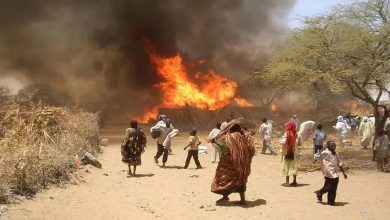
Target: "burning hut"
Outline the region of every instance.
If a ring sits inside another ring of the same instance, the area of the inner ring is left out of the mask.
[[[173,120],[177,124],[179,123],[185,127],[201,126],[209,127],[214,122],[216,118],[225,117],[228,115],[243,115],[241,114],[234,114],[236,108],[232,107],[223,110],[232,103],[236,106],[242,107],[242,109],[252,109],[253,105],[246,99],[237,96],[237,83],[219,74],[214,69],[209,69],[205,72],[196,72],[193,74],[189,74],[188,67],[184,65],[183,58],[178,54],[172,57],[164,57],[158,54],[149,41],[145,39],[145,48],[152,62],[155,66],[157,75],[161,78],[162,81],[153,86],[161,92],[161,102],[157,105],[149,107],[142,116],[136,116],[129,113],[128,118],[135,119],[144,123],[157,119],[158,113],[163,113]]]

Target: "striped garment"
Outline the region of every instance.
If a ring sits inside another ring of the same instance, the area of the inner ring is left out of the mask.
[[[251,172],[251,164],[252,158],[254,154],[254,147],[253,140],[252,136],[248,133],[244,135],[239,132],[230,133],[228,131],[225,136],[225,139],[228,150],[225,155],[222,156],[217,167],[215,176],[213,182],[211,186],[211,191],[218,194],[229,194],[233,192],[246,192],[246,184],[249,176]]]

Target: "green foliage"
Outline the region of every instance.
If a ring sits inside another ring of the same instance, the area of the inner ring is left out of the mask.
[[[303,89],[311,89],[316,93],[310,93],[320,96],[341,93],[349,93],[375,106],[379,104],[377,97],[372,97],[372,91],[379,91],[380,95],[390,96],[390,92],[387,88],[390,84],[389,70],[390,52],[389,54],[390,32],[388,19],[390,0],[369,0],[355,3],[346,7],[334,9],[331,14],[307,19],[303,28],[295,30],[288,40],[288,45],[276,52],[264,72],[254,72],[253,74],[262,84],[288,92]]]

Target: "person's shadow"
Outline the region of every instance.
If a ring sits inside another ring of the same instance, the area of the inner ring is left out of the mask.
[[[351,203],[345,202],[334,202],[336,203],[332,206],[344,206],[349,204]],[[329,205],[325,202],[318,202],[323,205]]]
[[[137,178],[148,177],[152,177],[156,174],[150,173],[146,174],[137,174],[134,176],[133,177]]]
[[[266,200],[262,199],[255,199],[257,200],[250,201],[246,201],[246,204],[242,204],[238,202],[240,201],[234,201],[230,202],[225,205],[221,205],[224,206],[235,206],[245,208],[251,208],[263,205],[265,205],[267,204]]]
[[[310,184],[299,183],[296,185],[287,185],[284,183],[282,184],[281,185],[281,186],[286,187],[294,188],[295,187],[300,187],[309,186]]]
[[[160,168],[165,169],[184,169],[182,168],[184,167],[175,165],[173,166],[160,166]]]

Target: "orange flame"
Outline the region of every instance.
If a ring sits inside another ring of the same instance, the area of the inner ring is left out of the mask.
[[[270,107],[270,111],[272,112],[276,112],[278,109],[276,104],[275,103],[271,103],[269,109]]]
[[[145,48],[152,62],[156,67],[156,73],[164,80],[154,86],[162,91],[162,102],[161,104],[150,109],[141,117],[132,117],[141,122],[147,122],[151,119],[157,119],[158,108],[162,107],[167,108],[176,108],[183,107],[187,105],[196,107],[202,109],[213,110],[217,110],[226,106],[234,99],[239,106],[246,107],[254,106],[250,102],[242,98],[235,97],[237,86],[235,82],[220,75],[210,68],[206,73],[199,72],[194,75],[196,82],[192,81],[189,77],[186,68],[183,64],[182,57],[178,54],[172,57],[163,57],[157,53],[151,45],[149,41],[145,40]],[[202,63],[205,61],[201,61],[198,63]]]
[[[347,101],[346,105],[348,109],[349,113],[350,111],[351,113],[356,111],[358,107],[358,103],[355,101],[353,100],[348,102]]]
[[[357,101],[353,100],[349,101],[346,101],[348,102],[344,103],[345,110],[352,114],[353,115],[367,115],[372,114],[372,108],[369,106],[359,105]]]
[[[248,101],[248,100],[238,97],[237,96],[234,100],[239,106],[244,107],[253,107],[253,104]]]
[[[150,120],[152,119],[156,119],[158,114],[158,106],[155,106],[150,109],[151,110],[146,110],[146,114],[145,112],[144,115],[140,116],[136,116],[131,114],[127,115],[127,119],[128,118],[132,120],[135,120],[142,123],[146,123]]]

